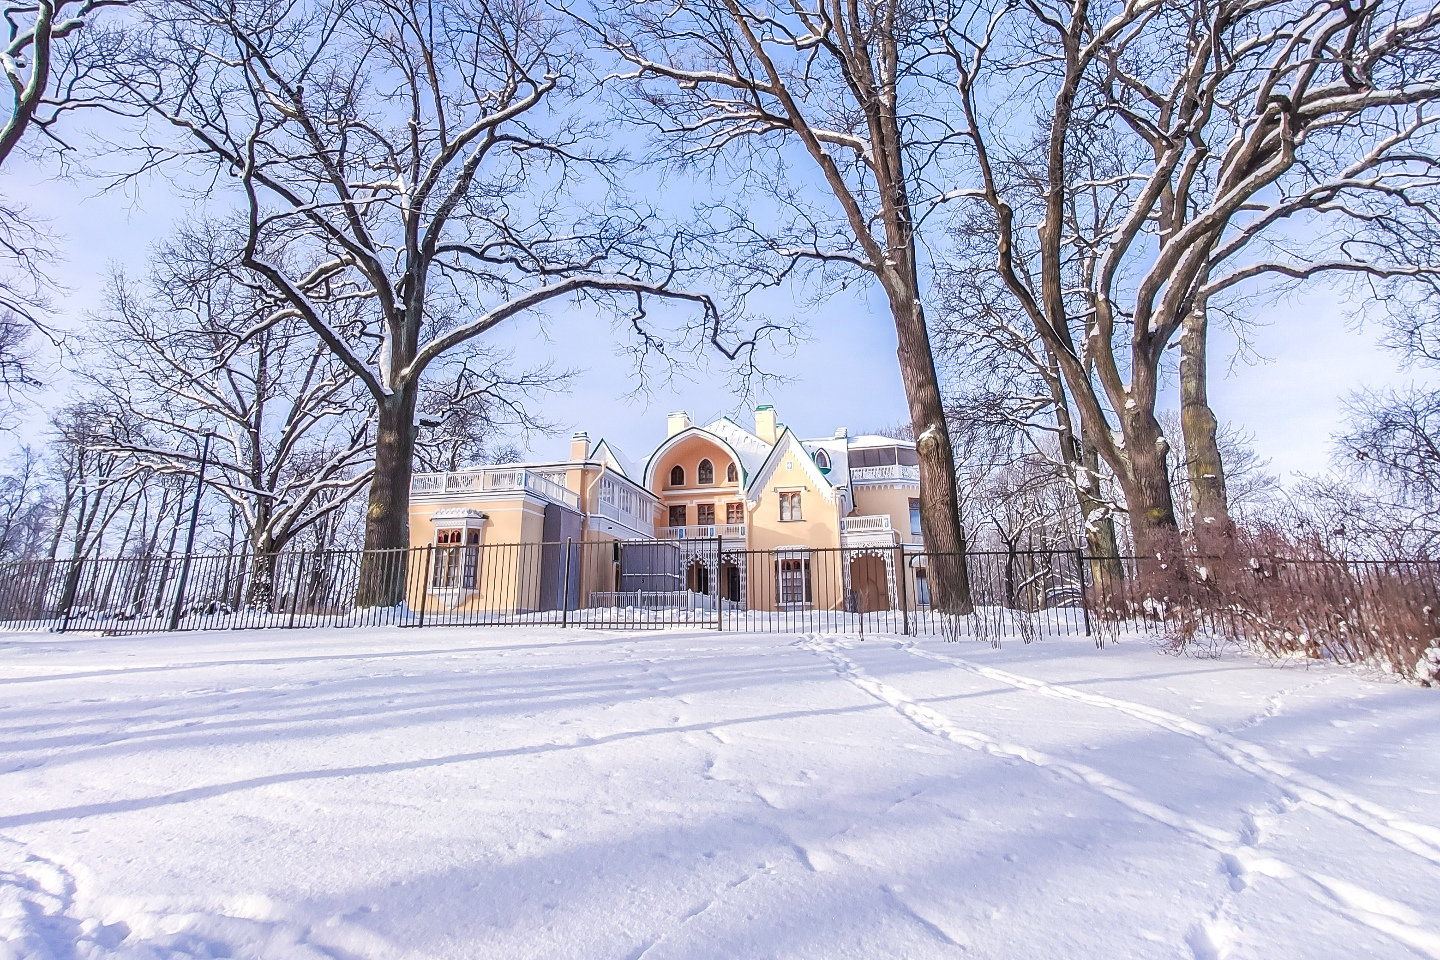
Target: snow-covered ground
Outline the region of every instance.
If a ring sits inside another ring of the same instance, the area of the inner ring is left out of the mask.
[[[1435,692],[1362,677],[1350,669],[1167,657],[1139,638],[1098,650],[1084,639],[989,645],[920,639],[534,629],[263,631],[124,637],[0,634],[0,957],[679,958],[1440,957],[1440,701]]]

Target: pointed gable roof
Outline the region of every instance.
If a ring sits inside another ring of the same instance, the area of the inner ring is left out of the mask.
[[[607,440],[602,438],[595,446],[590,455],[589,459],[605,463],[626,478],[637,484],[641,483],[643,472],[637,464]]]
[[[787,454],[793,454],[808,477],[829,502],[834,500],[835,488],[821,472],[810,454],[791,430],[787,427],[783,431],[762,466],[757,470],[752,479],[746,486],[747,499],[754,504]]]

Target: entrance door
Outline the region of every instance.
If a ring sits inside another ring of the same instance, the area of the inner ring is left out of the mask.
[[[890,609],[885,560],[881,556],[865,555],[853,559],[850,564],[851,589],[857,594],[858,612],[863,613]]]
[[[708,568],[701,560],[694,560],[687,569],[687,588],[692,592],[705,595],[710,593],[709,577],[710,573]]]

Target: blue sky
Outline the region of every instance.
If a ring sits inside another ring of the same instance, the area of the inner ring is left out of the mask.
[[[853,291],[815,307],[773,296],[767,305],[778,314],[793,314],[807,325],[808,339],[766,359],[765,367],[790,378],[747,401],[735,395],[733,373],[718,354],[710,354],[666,382],[656,381],[646,395],[632,397],[631,361],[621,353],[619,335],[587,313],[573,312],[548,318],[539,337],[534,324],[514,324],[496,339],[514,351],[517,366],[549,361],[581,371],[569,393],[545,399],[541,413],[563,426],[560,435],[531,437],[531,453],[542,459],[568,452],[568,431],[581,429],[613,440],[633,456],[642,456],[663,437],[665,414],[678,408],[701,420],[728,413],[747,423],[754,402],[775,403],[781,419],[805,436],[829,435],[838,425],[862,432],[906,420],[891,325],[880,294]],[[1220,332],[1212,365],[1211,397],[1221,419],[1240,425],[1282,476],[1324,470],[1331,436],[1340,426],[1342,398],[1356,388],[1417,380],[1418,372],[1400,370],[1395,355],[1375,345],[1376,330],[1356,330],[1347,318],[1344,297],[1321,286],[1262,309],[1250,334],[1252,361],[1229,363],[1235,351],[1227,333]],[[4,195],[21,200],[56,233],[66,261],[57,268],[69,289],[56,299],[61,323],[75,325],[97,307],[106,266],[117,262],[137,274],[144,271],[149,247],[191,208],[160,182],[143,183],[134,194],[102,194],[89,182],[46,180],[38,168],[20,161],[0,181]],[[44,418],[32,415],[11,434],[11,443],[32,440]],[[62,373],[46,402],[56,402],[70,387]]]

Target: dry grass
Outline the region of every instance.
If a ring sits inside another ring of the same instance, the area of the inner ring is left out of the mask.
[[[1283,539],[1273,532],[1244,538],[1228,558],[1190,559],[1173,566],[1159,593],[1152,587],[1138,602],[1129,598],[1122,604],[1154,619],[1173,649],[1199,654],[1212,653],[1228,642],[1279,657],[1297,656],[1343,663],[1372,663],[1396,675],[1427,684],[1435,682],[1440,668],[1440,564],[1429,560],[1354,561],[1330,555],[1309,545]]]

